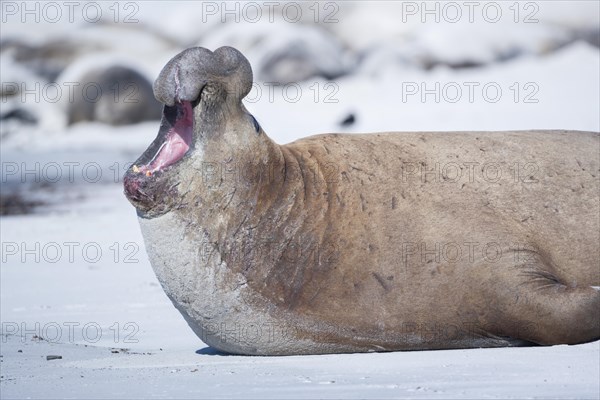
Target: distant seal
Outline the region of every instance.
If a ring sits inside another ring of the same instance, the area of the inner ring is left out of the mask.
[[[96,121],[115,126],[131,124],[149,120],[158,120],[161,116],[161,106],[152,95],[152,85],[145,77],[135,70],[126,66],[115,65],[104,69],[95,69],[88,72],[79,80],[80,85],[74,91],[74,98],[68,104],[67,114],[69,124],[85,121]]]
[[[163,69],[154,85],[154,94],[165,106],[158,137],[124,176],[125,193],[137,212],[150,261],[163,288],[198,336],[215,349],[237,354],[276,355],[510,346],[532,344],[576,344],[600,339],[600,293],[592,287],[600,285],[599,133],[568,131],[457,132],[409,132],[312,136],[286,145],[273,143],[240,101],[251,88],[252,74],[248,61],[234,48],[222,47],[213,52],[203,48],[191,48],[175,56]]]

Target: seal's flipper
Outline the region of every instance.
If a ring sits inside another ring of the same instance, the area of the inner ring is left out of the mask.
[[[543,345],[568,344],[575,344],[584,343],[600,339],[600,292],[589,286],[568,286],[553,275],[547,265],[537,263],[516,267],[523,283],[511,288],[499,288],[507,298],[499,301],[503,312],[511,323],[503,325],[505,335]]]

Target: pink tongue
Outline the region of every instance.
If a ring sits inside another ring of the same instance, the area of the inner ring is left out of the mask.
[[[175,124],[167,133],[165,141],[149,165],[140,166],[140,171],[153,173],[175,163],[181,159],[189,149],[192,138],[193,125],[192,120],[193,117],[191,103],[185,102],[181,104],[183,115],[177,119]]]

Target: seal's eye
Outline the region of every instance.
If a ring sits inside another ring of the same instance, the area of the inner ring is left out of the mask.
[[[253,125],[255,129],[255,130],[258,134],[260,130],[260,126],[258,122],[254,116],[252,115],[249,116],[252,118]]]
[[[217,87],[214,85],[208,84],[203,88],[202,93],[203,93],[210,96],[211,95],[215,94],[217,91]]]

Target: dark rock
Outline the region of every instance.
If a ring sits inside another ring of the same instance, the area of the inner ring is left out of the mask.
[[[352,125],[355,123],[356,119],[355,115],[354,113],[350,113],[338,124],[343,127],[347,127]]]
[[[22,41],[13,39],[11,40],[4,40],[0,45],[1,52],[12,50],[13,56],[15,61],[23,65],[36,74],[50,82],[54,81],[63,70],[80,55],[94,51],[100,50],[100,46],[78,43],[67,40],[52,40],[38,45],[26,43]]]
[[[15,108],[4,113],[0,115],[0,120],[4,121],[13,120],[25,124],[33,125],[38,123],[38,118],[28,111],[24,109],[19,108]]]
[[[138,72],[131,68],[123,66],[114,66],[107,69],[90,71],[79,80],[81,90],[76,90],[74,100],[68,104],[68,116],[69,124],[84,121],[96,121],[112,125],[123,125],[136,123],[148,120],[159,120],[162,112],[162,106],[154,97],[151,83]]]
[[[20,215],[31,214],[34,208],[44,205],[43,201],[35,200],[29,200],[24,198],[21,194],[17,193],[7,193],[9,194],[2,193],[0,196],[0,215],[4,216],[11,215]]]

